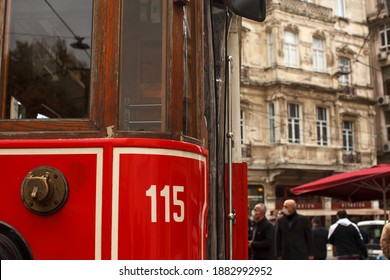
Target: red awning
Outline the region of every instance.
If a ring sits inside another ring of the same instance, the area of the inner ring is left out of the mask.
[[[384,206],[384,210],[386,210],[386,199],[390,199],[390,164],[382,164],[370,168],[353,171],[339,174],[323,178],[291,189],[292,192],[297,195],[309,193],[311,194],[336,198],[347,201],[383,200]]]

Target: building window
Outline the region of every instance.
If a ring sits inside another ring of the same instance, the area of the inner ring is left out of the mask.
[[[389,51],[390,49],[390,24],[386,24],[388,25],[383,25],[379,27],[380,46],[380,51]]]
[[[275,54],[274,48],[273,37],[271,32],[268,32],[267,35],[267,46],[268,62],[268,66],[270,67],[274,64],[275,64]]]
[[[313,38],[313,47],[312,45],[313,51],[313,71],[321,72],[325,72],[325,43],[323,39],[315,38]]]
[[[285,66],[290,67],[298,67],[298,53],[297,36],[294,32],[285,31],[284,36],[284,54]]]
[[[383,95],[390,95],[390,68],[388,65],[387,67],[383,67],[382,70],[383,90]]]
[[[350,84],[350,73],[351,69],[350,65],[350,61],[349,59],[344,57],[340,57],[338,61],[338,72],[340,73],[339,78],[339,85],[342,86],[346,86]]]
[[[329,125],[328,124],[328,116],[327,109],[322,107],[317,107],[317,141],[318,145],[323,146],[328,146],[328,134],[329,136],[328,129]]]
[[[343,0],[336,0],[336,7],[335,12],[336,10],[336,15],[339,17],[343,17],[343,18],[347,17],[345,15],[345,1]]]
[[[241,110],[240,113],[240,126],[241,140],[241,144],[245,144],[245,111]]]
[[[300,105],[296,104],[288,104],[288,131],[289,143],[297,143],[297,144],[301,143],[301,122]]]
[[[353,151],[354,149],[354,127],[352,122],[350,121],[343,121],[342,129],[343,139],[343,150],[346,151]]]
[[[275,104],[276,103],[273,102],[269,103],[268,110],[269,128],[270,143],[275,143],[276,141],[276,119]]]
[[[387,141],[389,141],[390,143],[390,111],[385,111],[385,123],[387,135],[386,134],[387,139],[386,137]]]

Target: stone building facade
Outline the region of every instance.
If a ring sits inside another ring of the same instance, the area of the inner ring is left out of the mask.
[[[389,54],[390,50],[390,20],[389,15],[390,5],[390,1],[380,0],[373,1],[366,1],[366,7],[368,24],[370,35],[367,41],[371,50],[371,64],[374,92],[374,96],[377,100],[376,113],[377,148],[378,158],[378,163],[390,163],[390,58]]]
[[[267,21],[259,23],[243,19],[242,23],[241,70],[241,119],[243,160],[248,163],[249,207],[256,201],[264,200],[271,212],[280,209],[284,200],[288,198],[296,198],[301,213],[311,216],[322,216],[326,224],[331,223],[330,218],[339,207],[348,208],[351,214],[372,216],[381,213],[376,202],[348,203],[314,196],[294,197],[289,189],[296,186],[337,173],[369,167],[377,164],[376,114],[377,98],[375,94],[372,76],[370,45],[367,41],[369,30],[367,20],[366,0],[267,0]]]

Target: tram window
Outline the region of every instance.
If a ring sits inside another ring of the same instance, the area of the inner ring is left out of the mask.
[[[4,49],[2,103],[1,118],[6,119],[68,118],[89,118],[89,96],[90,86],[92,15],[93,0],[8,0],[7,5],[7,14],[4,33]]]
[[[119,130],[164,132],[168,130],[167,103],[168,98],[165,84],[166,80],[166,9],[167,1],[161,0],[142,0],[132,1],[122,0],[122,7],[121,59],[119,114]]]
[[[184,134],[188,136],[196,137],[197,129],[197,95],[196,97],[197,86],[195,81],[196,73],[193,71],[197,68],[196,53],[196,39],[195,18],[193,14],[189,9],[185,8],[184,11],[184,42],[185,50],[184,55],[184,81],[183,104],[183,126]]]

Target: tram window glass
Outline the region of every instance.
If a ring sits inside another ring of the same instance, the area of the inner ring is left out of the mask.
[[[193,70],[197,68],[196,61],[196,39],[195,18],[193,13],[191,13],[191,7],[184,7],[184,24],[183,28],[184,38],[183,37],[185,50],[183,55],[184,65],[184,81],[183,104],[183,124],[184,134],[192,137],[196,137],[197,129],[196,123],[197,117],[197,97],[196,93],[197,89],[195,80],[196,78],[196,74]]]
[[[3,79],[1,115],[3,119],[72,118],[89,118],[91,60],[92,28],[92,20],[93,0],[29,0],[8,0],[7,5],[7,19],[4,32]]]
[[[168,130],[167,126],[168,122],[167,109],[168,98],[165,84],[166,80],[166,10],[167,1],[159,0],[145,0],[131,1],[123,0],[122,5],[121,57],[119,116],[119,130],[144,131],[163,132]]]

